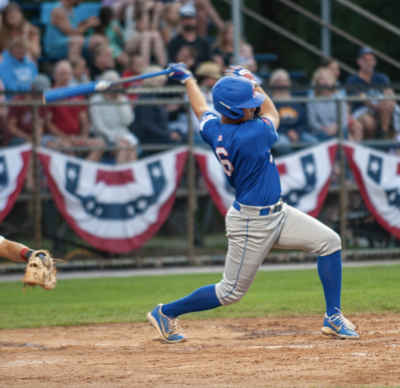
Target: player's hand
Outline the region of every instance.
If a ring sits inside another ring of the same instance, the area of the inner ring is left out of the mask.
[[[188,79],[195,79],[192,73],[187,69],[186,70],[186,65],[183,63],[174,64],[176,63],[170,63],[167,68],[171,71],[169,74],[170,79],[177,81],[179,81],[184,84]]]
[[[231,67],[227,69],[225,73],[225,76],[241,76],[246,78],[251,81],[254,87],[256,87],[260,85],[259,79],[248,70],[240,66],[229,66]]]

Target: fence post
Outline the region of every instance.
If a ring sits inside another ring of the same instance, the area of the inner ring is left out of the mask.
[[[40,169],[38,156],[37,151],[39,144],[40,137],[39,128],[39,107],[36,102],[32,107],[33,113],[33,151],[32,158],[33,164],[34,184],[33,201],[34,219],[35,241],[35,249],[41,249],[41,215],[42,211],[41,206],[41,194],[40,173]]]
[[[191,108],[189,103],[186,103],[185,108],[188,119],[188,123],[187,142],[189,150],[188,156],[187,171],[187,177],[188,195],[187,199],[188,203],[188,260],[191,264],[195,262],[195,222],[196,200],[195,175],[195,166],[194,143],[194,138],[192,121],[191,116]]]
[[[339,198],[340,202],[340,235],[342,242],[342,259],[346,261],[347,238],[346,234],[347,222],[347,201],[346,178],[346,170],[345,155],[343,146],[344,134],[344,129],[342,125],[342,100],[338,99],[336,100],[337,108],[337,119],[339,142],[339,154],[340,174],[339,178],[340,190],[340,194]]]

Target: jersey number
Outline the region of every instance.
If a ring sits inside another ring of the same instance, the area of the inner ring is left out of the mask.
[[[234,171],[234,168],[231,162],[227,159],[222,159],[222,157],[228,157],[229,155],[225,148],[221,147],[217,147],[216,149],[216,153],[220,162],[222,165],[224,169],[225,174],[230,177],[231,176],[233,171]]]

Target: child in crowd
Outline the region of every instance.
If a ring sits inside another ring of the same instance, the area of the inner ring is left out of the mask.
[[[89,82],[89,71],[88,69],[86,60],[82,57],[75,57],[70,60],[70,61],[73,71],[73,76],[70,83],[71,86],[77,85],[83,83]]]
[[[122,77],[130,77],[137,76],[141,74],[142,74],[144,68],[143,64],[143,60],[141,56],[140,55],[136,55],[131,58],[128,67],[129,68],[122,73]],[[143,80],[135,80],[137,81],[132,81],[125,84],[124,83],[124,88],[132,88],[134,87],[139,88],[143,86]],[[132,101],[136,101],[140,96],[141,95],[135,94],[128,94],[128,98]]]
[[[116,18],[114,14],[114,9],[111,7],[103,7],[100,11],[99,18],[101,23],[95,28],[95,32],[106,37],[108,39],[108,43],[112,50],[113,57],[118,64],[125,68],[128,65],[129,59],[128,55],[124,51],[124,32],[122,26]]]

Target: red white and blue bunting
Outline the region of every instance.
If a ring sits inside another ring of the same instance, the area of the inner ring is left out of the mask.
[[[46,149],[40,149],[39,156],[49,181],[49,186],[58,209],[74,231],[81,237],[99,250],[118,253],[124,253],[141,247],[158,231],[169,215],[175,199],[176,190],[183,172],[187,154],[187,147],[180,147],[173,150],[144,158],[138,161],[117,166],[109,166],[84,160]]]
[[[0,150],[0,222],[7,216],[12,209],[23,187],[29,164],[31,153],[31,145],[27,144],[22,146],[10,147]]]
[[[281,178],[282,192],[283,200],[290,205],[314,217],[317,217],[328,193],[330,180],[337,151],[338,144],[337,140],[332,140],[301,151],[295,152],[287,156],[276,158],[275,161]],[[221,214],[225,216],[229,208],[235,200],[235,194],[233,189],[229,186],[223,169],[212,151],[196,149],[195,153],[197,162],[206,182],[207,187],[214,202]]]
[[[396,156],[391,155],[366,147],[349,142],[345,142],[344,150],[359,189],[365,203],[368,209],[381,226],[398,238],[400,238],[400,158]]]

